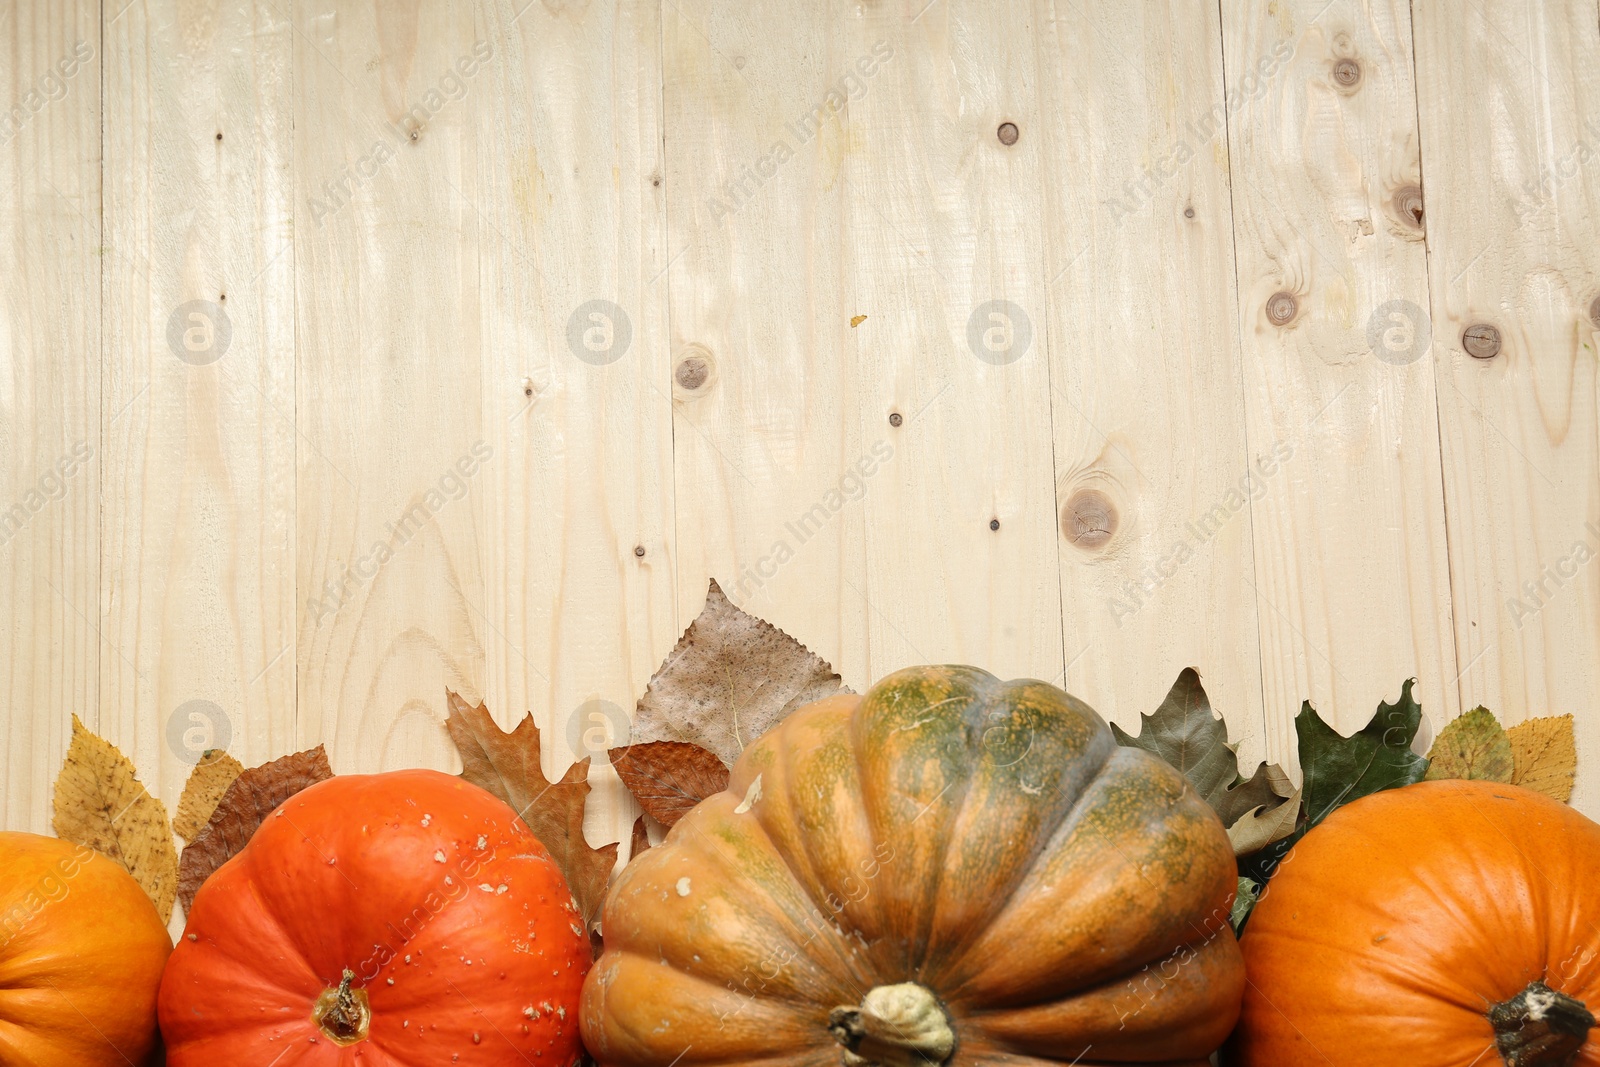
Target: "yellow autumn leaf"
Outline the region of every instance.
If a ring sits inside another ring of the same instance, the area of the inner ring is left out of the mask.
[[[208,750],[191,773],[180,798],[173,822],[174,831],[186,841],[191,841],[207,823],[228,788],[245,770],[238,760],[221,750]]]
[[[1572,714],[1531,719],[1510,728],[1507,732],[1512,747],[1513,763],[1512,783],[1543,793],[1563,802],[1569,801],[1572,792],[1577,758]]]
[[[55,783],[53,827],[58,838],[90,847],[123,865],[151,898],[163,922],[169,922],[175,901],[178,859],[165,806],[140,784],[133,763],[114,746],[86,729],[77,716],[73,716],[72,738],[63,768]]]
[[[1452,721],[1442,729],[1428,753],[1429,765],[1424,780],[1463,779],[1511,782],[1513,774],[1513,754],[1507,733],[1489,710],[1479,706]]]

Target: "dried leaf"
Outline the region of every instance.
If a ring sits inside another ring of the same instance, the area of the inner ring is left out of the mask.
[[[245,846],[266,817],[289,798],[315,783],[334,776],[322,745],[313,749],[289,755],[242,772],[228,787],[206,823],[184,849],[179,867],[178,893],[187,912],[195,894],[208,877]]]
[[[95,849],[124,866],[150,897],[164,922],[170,921],[176,889],[178,859],[165,806],[140,783],[133,763],[113,745],[87,730],[75,714],[72,719],[72,737],[64,765],[55,783],[53,827],[58,838]]]
[[[625,785],[648,814],[669,828],[701,800],[726,788],[730,775],[729,769],[713,754],[700,747],[685,742],[656,741],[609,749],[610,762]]]
[[[1505,730],[1490,711],[1480,706],[1455,719],[1442,729],[1428,753],[1429,766],[1424,780],[1461,779],[1512,782],[1513,760],[1512,746]]]
[[[710,584],[705,607],[650,682],[640,702],[630,737],[635,744],[663,740],[687,742],[705,748],[731,767],[745,747],[800,706],[846,690],[829,664],[779,629],[734,607],[714,580]]]
[[[1244,814],[1227,831],[1237,857],[1249,855],[1290,836],[1296,830],[1300,808],[1300,795],[1297,791],[1291,798],[1273,808],[1261,807]]]
[[[1531,719],[1510,728],[1507,733],[1512,750],[1513,762],[1512,783],[1543,793],[1563,802],[1569,801],[1572,793],[1577,758],[1572,714]]]
[[[645,819],[641,814],[636,820],[633,826],[630,843],[629,862],[651,848]]]
[[[177,835],[188,842],[204,827],[228,788],[245,770],[238,760],[222,750],[207,750],[188,778],[173,819],[173,829]]]
[[[1226,828],[1247,813],[1262,807],[1277,808],[1292,791],[1287,774],[1275,765],[1262,763],[1249,780],[1240,780],[1235,747],[1229,743],[1226,723],[1215,715],[1194,668],[1184,669],[1155,713],[1141,716],[1140,736],[1133,737],[1113,724],[1112,729],[1120,745],[1141,748],[1158,756],[1186,775],[1198,793],[1216,810]]]
[[[500,730],[482,703],[474,708],[452,692],[447,694],[450,710],[445,724],[463,760],[462,778],[497,795],[516,811],[563,871],[581,915],[592,930],[601,909],[608,880],[617,860],[618,842],[596,849],[589,846],[582,832],[588,785],[589,758],[574,762],[560,780],[552,784],[544,775],[540,764],[541,737],[531,715],[525,715],[510,734]]]
[[[1240,876],[1237,880],[1236,897],[1231,907],[1230,920],[1236,935],[1242,932],[1242,927],[1259,899],[1260,885],[1249,877]]]

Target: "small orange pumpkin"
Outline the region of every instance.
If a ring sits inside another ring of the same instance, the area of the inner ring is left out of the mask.
[[[0,832],[0,1067],[124,1067],[143,1064],[156,1042],[156,996],[171,940],[151,900],[123,867],[87,847],[54,838],[15,832]]]
[[[1589,1034],[1600,999],[1600,826],[1565,805],[1530,790],[1490,782],[1441,780],[1380,792],[1341,808],[1294,846],[1281,863],[1245,927],[1242,943],[1249,983],[1230,1062],[1241,1067],[1359,1067],[1510,1064],[1516,1067],[1600,1066],[1600,1042]]]
[[[1236,881],[1233,853],[1218,818],[1178,772],[1145,751],[1118,747],[1105,723],[1089,707],[1042,681],[1003,682],[973,667],[930,667],[900,671],[860,695],[832,697],[798,710],[744,751],[726,790],[705,800],[673,827],[665,841],[626,866],[607,897],[604,953],[585,983],[582,1020],[586,1046],[603,1067],[683,1067],[760,1061],[774,1067],[809,1065],[1143,1064],[1200,1067],[1232,1029],[1245,976],[1227,916]]]

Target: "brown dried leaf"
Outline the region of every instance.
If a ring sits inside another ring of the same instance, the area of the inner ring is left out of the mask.
[[[652,847],[649,840],[648,833],[644,816],[640,815],[633,824],[630,845],[629,862]]]
[[[164,923],[170,920],[176,888],[178,859],[165,806],[140,783],[133,763],[112,744],[87,730],[75,714],[72,719],[72,737],[64,765],[55,783],[53,827],[58,838],[95,849],[123,866],[149,895]]]
[[[731,767],[746,746],[800,706],[846,690],[829,664],[782,631],[734,606],[712,579],[704,608],[652,679],[640,702],[631,733],[631,742],[678,741],[700,746]]]
[[[525,715],[510,734],[500,730],[482,703],[474,708],[452,692],[447,693],[450,711],[445,724],[463,760],[462,778],[495,794],[513,808],[543,845],[565,875],[581,914],[591,929],[601,910],[609,877],[615,866],[619,842],[595,849],[588,845],[583,833],[584,811],[588,792],[589,758],[574,762],[560,780],[552,784],[543,774],[540,761],[541,738],[531,714]]]
[[[267,816],[290,797],[317,782],[334,777],[323,746],[313,749],[285,756],[241,773],[228,787],[206,823],[184,849],[179,867],[178,892],[186,911],[191,907],[194,895],[209,876],[242,849]]]
[[[669,828],[701,800],[726,788],[730,774],[728,767],[713,754],[693,744],[674,741],[654,741],[609,749],[610,764],[645,812]]]
[[[1296,828],[1300,809],[1300,795],[1298,789],[1292,796],[1271,807],[1259,807],[1242,815],[1227,831],[1237,857],[1249,855],[1291,835]]]
[[[245,770],[238,760],[222,750],[207,750],[188,778],[173,819],[173,829],[177,835],[187,841],[193,839],[206,824],[229,787]]]
[[[1527,720],[1507,730],[1513,757],[1512,783],[1543,793],[1563,802],[1569,801],[1572,792],[1577,758],[1572,714]]]

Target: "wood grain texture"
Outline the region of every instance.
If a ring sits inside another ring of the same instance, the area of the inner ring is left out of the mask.
[[[0,310],[0,726],[0,827],[46,834],[51,823],[50,784],[63,762],[75,713],[91,724],[98,724],[101,641],[98,613],[101,434],[101,297],[100,33],[98,4],[67,2],[49,5],[11,4],[0,7]]]
[[[496,44],[495,56],[474,84],[471,114],[478,148],[474,225],[480,242],[483,432],[495,455],[481,475],[484,582],[480,623],[486,631],[485,700],[503,725],[530,710],[545,733],[544,769],[554,781],[574,759],[593,758],[587,837],[596,845],[626,839],[639,810],[608,766],[607,749],[626,744],[633,703],[678,638],[673,588],[672,419],[666,324],[666,268],[658,4],[632,0],[564,8],[518,3],[496,7],[480,31]],[[616,310],[593,310],[601,300]]]
[[[843,248],[852,313],[868,316],[852,334],[863,443],[892,445],[894,455],[871,480],[865,497],[868,633],[873,678],[914,663],[978,662],[999,676],[1058,678],[1063,667],[1054,527],[1054,468],[1040,191],[1045,174],[1039,137],[1033,15],[1024,5],[959,0],[949,3],[853,9],[835,22],[846,35],[835,78],[847,101],[826,132],[838,140],[837,182],[846,194]],[[1003,143],[998,131],[1005,122],[1018,129],[1015,144]],[[903,413],[900,427],[886,426],[891,412]]]
[[[633,704],[717,578],[733,601],[811,646],[856,689],[909,662],[951,660],[1057,681],[1130,727],[1193,665],[1249,761],[1294,762],[1293,716],[1302,697],[1347,730],[1412,674],[1433,726],[1481,701],[1506,719],[1573,712],[1579,736],[1578,807],[1600,811],[1600,211],[1600,8],[1591,0],[1530,5],[1504,0],[1247,0],[1218,8],[1145,0],[1114,8],[1060,0],[831,0],[803,9],[769,0],[200,3],[15,0],[0,9],[0,826],[44,830],[73,712],[124,750],[170,808],[197,746],[219,738],[247,765],[324,742],[337,772],[460,765],[442,726],[448,687],[510,724],[531,711],[544,733],[546,774],[625,742]],[[638,809],[601,766],[586,827],[594,844],[622,838]],[[1474,360],[1461,335],[1477,323],[1500,331],[1499,353]]]
[[[858,312],[844,260],[851,195],[839,172],[848,143],[830,91],[853,59],[837,23],[847,17],[843,4],[823,4],[803,19],[778,0],[734,4],[683,0],[665,6],[662,38],[666,141],[667,264],[674,429],[678,623],[685,627],[702,608],[708,578],[715,578],[734,603],[796,636],[859,688],[871,681],[863,493],[877,492],[881,471],[857,490],[845,478],[871,451],[864,435],[850,319]],[[686,375],[687,389],[677,371],[692,358],[705,370]]]
[[[515,408],[485,409],[482,254],[499,238],[477,216],[482,181],[477,108],[490,93],[487,75],[506,43],[487,39],[466,9],[381,2],[371,6],[303,4],[295,10],[295,85],[298,509],[298,747],[325,742],[336,773],[371,772],[407,764],[452,769],[456,759],[443,727],[447,686],[476,702],[483,694],[488,649],[502,640],[485,612],[486,484],[496,462],[488,421],[503,421]]]
[[[1266,756],[1253,594],[1249,504],[1239,488],[1254,462],[1244,433],[1234,295],[1222,56],[1214,8],[1152,1],[1112,9],[1068,2],[1038,3],[1041,91],[1039,139],[1046,155],[1049,327],[1059,512],[1056,517],[1069,689],[1127,727],[1157,706],[1183,667],[1195,666],[1248,762]]]
[[[1286,453],[1275,476],[1253,471],[1252,507],[1263,688],[1273,746],[1287,756],[1294,748],[1293,718],[1305,698],[1345,734],[1365,725],[1380,700],[1397,698],[1404,679],[1418,677],[1417,697],[1440,724],[1459,713],[1431,350],[1428,343],[1427,276],[1408,1],[1358,4],[1344,0],[1255,0],[1223,7],[1229,98],[1229,129],[1247,424],[1252,453]]]
[[[102,498],[100,732],[134,760],[146,785],[171,805],[204,749],[223,746],[250,765],[294,746],[294,522],[294,302],[291,236],[291,27],[270,4],[202,8],[173,0],[114,9],[105,14],[105,223],[103,485],[117,487]]]
[[[1600,793],[1600,496],[1600,430],[1595,302],[1600,286],[1600,17],[1593,3],[1459,5],[1420,0],[1415,5],[1418,96],[1424,170],[1429,177],[1428,226],[1431,314],[1438,351],[1438,398],[1462,707],[1483,703],[1507,719],[1574,713],[1580,753],[1575,805],[1593,813]],[[1502,340],[1498,355],[1478,360],[1466,352],[1462,333],[1478,323],[1495,326]]]

